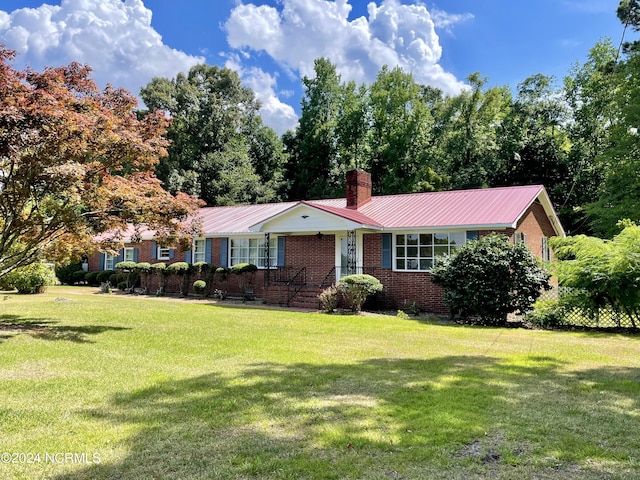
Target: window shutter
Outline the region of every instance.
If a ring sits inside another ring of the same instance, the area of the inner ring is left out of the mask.
[[[212,239],[208,237],[205,241],[205,261],[208,263],[212,263]]]
[[[175,249],[170,249],[169,252],[169,257],[170,259],[174,259],[175,255]]]
[[[105,258],[106,254],[105,253],[101,253],[99,259],[99,270],[102,271],[105,269]]]
[[[151,246],[151,259],[155,260],[156,258],[157,260],[157,245],[155,241],[152,241]]]
[[[124,248],[120,249],[118,255],[116,264],[117,263],[124,261]]]
[[[277,257],[276,266],[284,266],[285,264],[285,237],[280,235],[277,239]]]
[[[138,261],[138,247],[135,247],[133,251],[133,261],[137,263]]]
[[[392,233],[382,233],[382,254],[381,267],[384,269],[390,269],[392,265]]]
[[[224,237],[225,238],[221,238],[220,259],[220,266],[223,267],[228,267],[229,262],[228,261],[228,238]]]
[[[190,250],[185,252],[185,262],[190,263],[192,263],[192,251]]]
[[[467,242],[470,241],[475,241],[479,240],[479,231],[477,230],[473,230],[475,231],[467,231],[466,234],[466,238]]]

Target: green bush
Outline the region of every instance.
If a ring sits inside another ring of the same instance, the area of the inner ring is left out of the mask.
[[[105,271],[100,271],[97,275],[97,280],[99,283],[103,283],[109,281],[111,277],[115,272],[112,270],[103,270]]]
[[[335,285],[331,285],[323,290],[318,296],[322,309],[327,313],[333,313],[336,309],[338,305],[338,290]]]
[[[94,286],[98,286],[99,284],[97,277],[99,273],[100,272],[93,271],[95,272],[87,272],[85,275],[85,281],[86,281],[88,285]]]
[[[81,263],[73,263],[55,269],[55,274],[60,283],[67,285],[73,285],[75,281],[73,276],[75,272],[83,271]]]
[[[194,292],[200,295],[203,295],[206,291],[207,285],[205,281],[201,280],[196,280],[193,284],[193,288]]]
[[[466,319],[475,318],[484,324],[504,324],[509,313],[517,312],[524,313],[528,312],[543,290],[550,290],[549,275],[523,242],[513,246],[505,235],[492,234],[466,244],[450,256],[440,257],[431,272],[432,281],[444,289],[443,298],[453,317],[457,314]]]
[[[44,293],[47,287],[55,284],[56,278],[54,270],[48,265],[41,263],[34,263],[29,265],[13,270],[4,277],[5,282],[9,287],[14,288],[21,294],[29,294]]]
[[[166,264],[162,262],[158,263],[150,265],[151,272],[157,276],[158,280],[158,284],[159,288],[155,295],[163,295],[164,293],[166,276],[167,268]]]
[[[533,305],[533,309],[525,315],[525,320],[534,326],[546,328],[556,327],[565,324],[565,311],[558,300],[537,300]]]
[[[255,272],[259,269],[256,265],[248,263],[241,263],[233,266],[232,266],[230,271],[232,274],[239,275],[246,273],[251,273]]]
[[[342,277],[337,286],[337,289],[342,295],[352,311],[359,312],[368,296],[382,290],[383,286],[379,280],[371,275],[361,274],[356,274]]]
[[[180,278],[179,284],[180,296],[184,296],[188,295],[189,280],[192,270],[190,264],[186,262],[174,262],[176,263],[169,264],[166,269],[167,274],[177,274]]]
[[[80,284],[85,282],[86,278],[86,272],[83,270],[79,270],[72,273],[72,284],[75,285]]]

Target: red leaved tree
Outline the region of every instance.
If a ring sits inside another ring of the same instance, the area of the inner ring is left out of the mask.
[[[160,157],[166,155],[167,140],[163,136],[169,121],[159,113],[151,113],[141,118],[136,113],[137,100],[127,91],[109,86],[101,91],[90,78],[91,67],[73,63],[66,67],[48,68],[41,72],[14,69],[11,63],[16,53],[0,46],[0,278],[14,269],[45,257],[49,259],[73,258],[96,247],[113,250],[119,238],[134,236],[144,230],[154,232],[167,243],[174,243],[196,233],[198,226],[193,215],[199,205],[197,199],[183,194],[169,195],[155,176],[154,168]]]

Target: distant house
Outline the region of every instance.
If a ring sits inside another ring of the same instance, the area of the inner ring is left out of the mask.
[[[501,232],[516,242],[523,242],[540,258],[551,259],[547,239],[565,234],[544,188],[540,185],[378,196],[371,196],[371,175],[358,169],[347,173],[346,198],[237,206],[201,208],[203,235],[194,240],[191,250],[184,252],[158,246],[151,234],[143,235],[141,243],[126,243],[118,258],[101,253],[90,258],[89,270],[111,269],[118,261],[127,260],[150,263],[184,261],[193,263],[203,261],[219,266],[229,267],[246,262],[256,264],[262,272],[255,276],[255,295],[270,303],[317,307],[316,294],[345,275],[353,273],[368,273],[378,278],[385,288],[376,300],[385,308],[401,308],[406,300],[416,302],[426,311],[445,312],[440,289],[431,282],[429,272],[437,256],[450,253],[467,242],[492,232]],[[233,293],[233,282],[224,285]]]

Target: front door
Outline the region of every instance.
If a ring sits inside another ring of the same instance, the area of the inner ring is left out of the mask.
[[[336,271],[336,283],[344,276],[356,273],[356,262],[357,254],[356,237],[355,232],[349,232],[347,236],[338,237]]]

